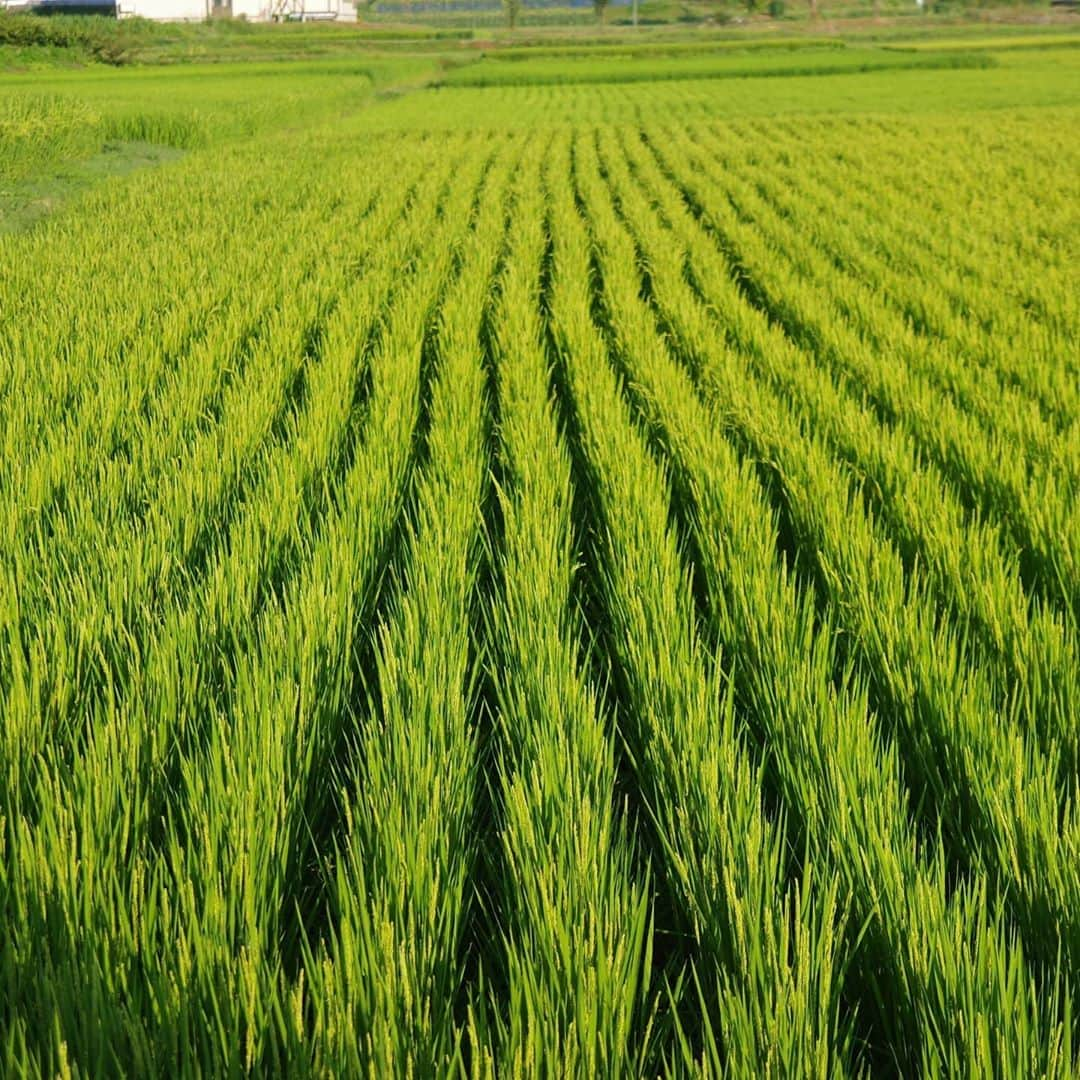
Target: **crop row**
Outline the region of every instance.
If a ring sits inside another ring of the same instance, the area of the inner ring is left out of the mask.
[[[1011,163],[1016,188],[988,201],[982,227],[936,229],[915,217],[921,189],[887,158],[916,153],[904,130],[864,121],[865,140],[832,157],[801,126],[773,121],[722,125],[693,119],[385,138],[360,121],[303,137],[284,186],[276,137],[196,155],[102,197],[100,214],[1,242],[22,256],[0,280],[0,593],[0,1059],[5,1073],[452,1074],[1071,1075],[1080,1050],[1073,1024],[1080,961],[1080,569],[1073,299],[1063,198],[1039,208],[1038,169]],[[925,150],[939,174],[932,213],[958,213],[971,175],[927,121]],[[1017,135],[1050,161],[1059,133],[1014,121]],[[993,171],[992,134],[972,119],[963,138]],[[632,112],[634,95],[605,88],[605,103]],[[1019,216],[1034,220],[1046,243],[1030,244]],[[823,119],[814,130],[826,145],[843,134]],[[879,157],[887,180],[863,175]]]

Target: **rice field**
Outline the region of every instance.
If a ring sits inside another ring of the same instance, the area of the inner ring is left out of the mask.
[[[185,154],[80,191],[31,227],[0,230],[0,1067],[3,1076],[866,1076],[1073,1077],[1080,1061],[1080,208],[1080,50],[1044,48],[989,63],[884,69],[826,52],[820,72],[796,49],[783,79],[761,77],[783,55],[676,59],[484,59],[387,90],[389,67],[218,71],[204,102],[190,70],[0,79],[0,145],[20,183],[77,146],[128,137],[173,144]]]

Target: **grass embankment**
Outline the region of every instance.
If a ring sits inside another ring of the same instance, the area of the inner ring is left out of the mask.
[[[816,49],[785,50],[731,55],[726,49],[715,55],[666,57],[580,59],[570,60],[562,58],[505,61],[497,54],[477,64],[452,70],[443,78],[447,86],[522,86],[583,83],[616,83],[682,80],[768,78],[854,74],[891,70],[984,68],[993,66],[993,58],[986,53],[940,52],[920,55],[875,49],[827,45]]]

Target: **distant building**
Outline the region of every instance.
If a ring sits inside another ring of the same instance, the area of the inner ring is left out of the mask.
[[[330,20],[356,21],[356,9],[352,0],[116,0],[116,11],[119,18],[136,16],[156,20],[199,20],[210,17],[242,17],[252,21],[292,20],[299,21]]]
[[[78,14],[115,14],[116,10],[115,0],[0,0],[0,10],[6,10],[10,12],[32,12]]]
[[[213,17],[241,17],[253,21],[314,21],[319,20],[356,21],[356,9],[353,0],[0,0],[0,9],[47,12],[115,14],[118,18],[137,17],[162,21],[198,21]]]

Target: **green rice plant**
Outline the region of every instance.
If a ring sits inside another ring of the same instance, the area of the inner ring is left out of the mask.
[[[103,920],[119,893],[126,911],[152,913],[164,894],[180,897],[162,916],[94,935],[85,950],[71,946],[52,955],[65,977],[37,988],[55,1003],[59,1031],[78,1061],[91,1061],[104,1043],[139,1071],[151,1069],[181,1025],[185,1052],[215,1070],[227,1062],[272,1063],[289,1043],[274,1021],[282,990],[275,926],[291,924],[292,912],[277,913],[285,874],[302,843],[312,814],[328,796],[321,782],[310,791],[302,772],[325,758],[333,719],[349,684],[349,649],[329,643],[350,640],[354,604],[371,607],[408,462],[409,426],[416,418],[416,388],[385,377],[397,367],[397,353],[371,364],[376,387],[366,417],[374,450],[358,455],[330,498],[330,517],[322,531],[305,531],[304,499],[312,508],[345,423],[354,419],[358,333],[379,315],[378,295],[387,278],[366,276],[327,330],[323,359],[309,369],[310,407],[290,423],[296,430],[267,468],[249,512],[224,539],[226,544],[203,593],[166,626],[158,650],[149,644],[146,673],[133,672],[120,704],[106,702],[84,759],[66,791],[57,791],[34,835],[43,848],[99,851],[88,871],[70,881],[15,882],[34,906],[45,901],[72,917],[101,899]],[[80,1010],[102,975],[131,953],[145,950],[174,958],[170,968],[198,975],[167,989],[163,1027],[149,1026],[137,1002],[164,990],[135,980],[111,1007],[100,1005],[92,1028],[79,1029]],[[294,794],[280,809],[281,820],[267,819],[259,794],[281,774],[293,776]],[[289,549],[298,566],[295,597],[268,589]],[[109,844],[110,828],[130,827],[139,843],[130,855]],[[304,671],[311,691],[288,705],[274,699]],[[279,722],[299,707],[311,720],[306,734]],[[330,581],[340,582],[350,602],[330,605],[324,593]],[[147,823],[164,811],[171,825],[156,844]],[[455,219],[473,198],[466,172]],[[170,798],[160,788],[162,767],[180,792]],[[259,747],[238,759],[233,755],[244,737]],[[60,919],[38,948],[62,940]],[[241,897],[247,921],[232,922]],[[238,967],[233,954],[241,944],[248,960]],[[230,693],[222,700],[217,680],[227,679]],[[132,791],[132,754],[141,783]],[[52,769],[53,784],[63,776],[59,760]],[[415,225],[429,233],[423,212]],[[175,1018],[182,1001],[188,1019]],[[238,994],[237,978],[252,992]],[[335,571],[333,560],[351,560]]]
[[[115,425],[141,416],[140,389],[144,380],[151,386],[163,359],[174,360],[195,334],[209,332],[208,320],[219,315],[234,282],[250,273],[260,250],[260,223],[247,212],[258,183],[228,185],[229,197],[191,198],[200,181],[183,165],[179,174],[171,170],[115,197],[126,228],[107,252],[101,252],[98,230],[88,222],[26,237],[21,260],[12,260],[10,317],[14,338],[2,355],[7,379],[26,384],[27,393],[18,407],[3,411],[6,469],[38,451],[35,466],[64,472],[110,448]],[[280,272],[250,282],[253,310],[271,287],[295,288],[305,265],[315,265],[311,248],[299,248],[308,261],[279,261]],[[280,241],[289,219],[298,209],[295,198],[284,193],[263,199],[263,235]],[[204,166],[203,181],[218,187],[230,179],[231,166],[251,169],[250,158]],[[223,216],[238,241],[235,251],[216,262],[207,258],[221,234]],[[61,437],[77,433],[82,436],[75,462],[53,447]],[[90,267],[114,281],[113,289],[93,289]],[[316,226],[314,204],[298,222],[308,233]],[[82,300],[77,307],[58,306],[57,299],[76,294]],[[186,243],[197,257],[177,261],[175,252]],[[300,179],[305,184],[316,181],[315,170],[303,170]],[[100,200],[86,207],[92,218],[103,211]],[[137,250],[146,256],[137,272],[132,263]],[[156,199],[169,207],[167,215],[153,208]],[[34,482],[18,476],[19,488]]]
[[[1074,630],[1052,608],[1030,602],[999,530],[970,520],[933,464],[921,462],[910,437],[880,424],[866,407],[846,396],[816,369],[812,360],[743,302],[730,278],[726,262],[637,144],[629,147],[630,159],[676,235],[666,243],[683,247],[694,279],[713,304],[759,376],[777,388],[848,466],[865,478],[863,493],[909,562],[917,557],[958,623],[980,648],[1003,698],[1018,690],[1021,721],[1041,738],[1048,750],[1057,744],[1062,756],[1061,784],[1067,793],[1075,779],[1080,741],[1077,730],[1077,647]],[[615,151],[605,154],[605,166],[623,178],[616,191],[628,203],[627,218],[632,230],[646,217],[647,207]]]
[[[813,230],[802,230],[794,242],[766,199],[767,182],[753,174],[742,184],[741,169],[726,157],[723,162],[725,181],[743,216],[754,219],[756,227],[795,260],[804,249],[806,253],[798,265],[808,278],[826,281],[841,312],[849,317],[854,327],[875,349],[896,348],[930,384],[931,392],[947,394],[965,411],[1027,453],[1034,467],[1074,487],[1080,486],[1080,475],[1053,419],[1044,417],[1022,390],[1013,387],[1006,372],[1014,365],[1007,360],[1000,375],[994,360],[998,349],[989,345],[985,334],[977,333],[973,342],[970,332],[928,334],[923,327],[925,303],[915,312],[894,310],[891,299],[900,294],[919,264],[915,261],[906,274],[891,274],[878,284],[840,265],[827,239],[806,243]],[[1011,341],[1000,333],[994,337],[1005,353],[1036,343]],[[1071,415],[1068,395],[1053,408],[1059,417]],[[798,217],[815,218],[811,208],[799,208]],[[844,230],[832,228],[829,235],[843,234]],[[1051,365],[1050,357],[1040,368],[1045,371]],[[951,331],[956,322],[945,320]],[[965,337],[971,345],[963,349]]]
[[[30,503],[53,511],[43,522],[49,542],[40,553],[55,558],[56,576],[43,582],[39,593],[23,588],[20,598],[23,627],[44,626],[56,635],[26,640],[24,649],[60,660],[76,651],[64,638],[74,613],[84,650],[112,655],[123,640],[145,642],[143,627],[155,627],[157,615],[207,557],[207,523],[223,530],[241,505],[257,491],[267,449],[280,442],[273,436],[287,431],[290,411],[303,405],[298,375],[310,361],[308,331],[338,281],[328,261],[321,272],[323,297],[316,277],[292,294],[277,292],[279,309],[270,316],[264,337],[255,341],[235,383],[226,387],[216,405],[206,400],[204,384],[195,381],[190,407],[196,413],[209,407],[223,423],[202,431],[180,430],[178,443],[171,445],[153,414],[142,445],[172,470],[163,474],[151,468],[141,492],[132,466],[146,462],[137,442],[125,455],[108,454],[96,469],[96,483],[86,491],[65,492],[58,508],[48,506],[58,498],[47,487],[29,487]],[[122,667],[103,674],[98,664],[89,664],[74,681],[69,667],[56,661],[54,671],[37,671],[42,687],[31,695],[53,702],[60,700],[49,686],[67,685],[65,710],[73,714],[89,706],[102,683],[124,679]],[[195,374],[213,372],[215,341],[195,355]],[[66,617],[48,621],[50,596],[64,598]],[[66,721],[61,710],[51,720],[42,716],[40,734]],[[89,585],[86,607],[69,590]],[[113,603],[100,606],[100,590],[107,590]],[[388,280],[370,279],[375,290],[388,288]],[[75,564],[80,568],[77,581],[65,580]],[[373,233],[386,226],[377,216],[371,223]],[[17,557],[33,558],[34,546]],[[283,460],[290,461],[290,447],[285,443]],[[7,729],[13,739],[19,726],[14,723]],[[157,497],[147,503],[148,492],[157,490]],[[117,628],[117,611],[126,613]]]
[[[646,1000],[652,933],[645,885],[635,872],[630,839],[616,812],[614,748],[601,706],[581,667],[573,599],[575,566],[570,457],[560,440],[549,396],[540,302],[541,271],[545,240],[543,203],[539,185],[541,146],[530,147],[513,216],[514,235],[492,323],[499,443],[501,530],[499,590],[491,609],[492,675],[499,706],[499,778],[503,822],[497,883],[504,940],[505,991],[476,1005],[490,1032],[486,1049],[497,1074],[625,1075],[640,1071],[647,1048]]]
[[[990,369],[1016,402],[1023,424],[1016,431],[1028,443],[1046,420],[1060,431],[1068,428],[1080,402],[1068,341],[1076,330],[1077,313],[1067,282],[1074,217],[1056,196],[1058,185],[1050,179],[1048,198],[1020,202],[1013,190],[1029,188],[1008,177],[980,127],[963,132],[981,175],[978,232],[968,228],[962,241],[956,207],[972,190],[972,176],[959,174],[941,146],[957,134],[924,127],[919,137],[883,126],[868,135],[872,151],[910,165],[916,157],[934,173],[932,227],[924,225],[926,192],[905,191],[899,167],[886,181],[857,170],[850,144],[833,125],[818,124],[819,137],[843,148],[843,156],[809,153],[805,143],[783,125],[769,125],[768,159],[758,158],[753,179],[757,188],[787,218],[809,216],[815,240],[832,258],[893,304],[920,331],[956,344],[970,364]],[[1033,175],[1066,175],[1072,162],[1063,120],[1044,118],[1036,136],[1029,121],[1009,124],[1006,134]],[[1010,419],[985,399],[997,397],[992,385],[985,396],[970,399],[988,422]],[[751,125],[745,133],[728,131],[759,147],[764,129]],[[821,228],[818,223],[840,217],[846,228]],[[742,154],[725,158],[737,167]],[[1029,398],[1036,409],[1023,407]]]
[[[994,60],[987,54],[943,53],[909,54],[891,53],[881,50],[848,48],[841,50],[801,51],[771,54],[763,51],[744,56],[714,55],[669,58],[664,56],[580,60],[554,59],[519,59],[505,62],[498,53],[478,63],[454,69],[444,78],[446,85],[476,87],[657,82],[668,80],[710,80],[842,75],[890,70],[984,68],[992,66]]]
[[[426,466],[418,481],[414,514],[410,515],[405,568],[393,608],[378,632],[378,689],[357,732],[355,761],[348,771],[347,835],[342,840],[334,893],[334,923],[326,964],[319,970],[315,1038],[316,1061],[333,1073],[444,1074],[461,1066],[462,1032],[456,1013],[463,989],[470,878],[475,855],[474,824],[478,763],[474,692],[477,665],[469,641],[480,541],[479,507],[488,478],[485,439],[485,372],[479,356],[480,332],[506,226],[504,203],[521,151],[513,142],[502,144],[478,204],[474,226],[460,244],[460,265],[438,313],[436,374],[432,388]]]
[[[243,259],[223,261],[224,280],[207,291],[205,304],[167,310],[161,320],[147,319],[123,346],[131,364],[111,366],[100,372],[92,393],[72,402],[65,419],[9,431],[9,437],[20,444],[4,462],[23,497],[9,508],[13,518],[9,535],[18,536],[27,528],[41,527],[62,511],[69,519],[84,514],[105,533],[122,525],[163,481],[162,471],[191,448],[191,442],[210,417],[221,418],[229,409],[231,387],[239,387],[285,319],[294,320],[302,337],[316,321],[316,313],[332,301],[329,273],[318,271],[333,233],[318,231],[312,221],[308,229],[311,245],[297,245],[267,281],[254,283],[248,296],[227,298],[227,281],[251,268],[248,259],[265,260],[278,255],[277,239],[255,246]],[[356,239],[361,243],[386,224],[373,199],[358,221],[365,228]],[[96,483],[81,485],[91,475]],[[297,311],[297,299],[306,307]],[[91,507],[79,508],[84,499]]]
[[[95,148],[100,138],[100,116],[83,101],[50,95],[11,97],[0,100],[0,183],[11,183],[66,157],[74,156]]]
[[[630,422],[580,283],[591,278],[586,234],[567,183],[551,180],[551,227],[554,249],[553,328],[601,522],[601,564],[597,569],[615,656],[628,694],[625,739],[657,839],[658,857],[668,887],[691,935],[693,968],[703,987],[703,1032],[687,1031],[679,1041],[679,1063],[749,1075],[783,1075],[795,1068],[819,1076],[845,1070],[850,1057],[851,1026],[839,1013],[840,980],[835,945],[843,920],[834,889],[808,872],[798,884],[787,884],[784,833],[764,812],[761,773],[749,761],[720,671],[708,656],[698,636],[687,575],[668,524],[667,482]],[[569,172],[568,146],[564,136],[552,161],[561,178]]]
[[[0,236],[0,1075],[1072,1076],[1078,1067],[1080,684],[1077,533],[1080,296],[1075,288],[1076,49],[992,50],[995,68],[918,70],[919,55],[870,48],[765,46],[620,34],[518,50],[454,71],[429,46],[350,55],[364,29],[128,26],[116,30],[145,59],[244,57],[246,62],[0,74],[0,214],[37,199],[36,224]],[[131,173],[90,178],[109,141],[140,137],[189,147]],[[65,168],[83,157],[86,186],[61,192]],[[451,86],[491,75],[530,85]],[[716,79],[750,69],[793,77]]]
[[[598,58],[639,58],[644,59],[718,53],[717,54],[770,52],[780,54],[810,50],[846,48],[846,43],[840,38],[818,37],[790,37],[779,39],[775,37],[721,37],[697,33],[693,39],[664,41],[629,38],[612,44],[601,39],[577,41],[571,44],[532,44],[523,46],[498,48],[491,53],[501,61],[542,60],[594,60]]]
[[[983,38],[956,36],[923,41],[915,41],[885,46],[891,48],[924,51],[959,48],[973,49],[1013,50],[1080,47],[1080,37],[1072,33],[1046,27],[1038,31],[1013,34],[1002,32]]]
[[[600,181],[594,147],[579,139],[577,177],[592,225],[606,313],[634,395],[671,455],[673,469],[690,505],[691,527],[705,582],[712,624],[724,650],[733,657],[735,686],[745,699],[752,726],[770,749],[765,760],[808,844],[808,865],[835,868],[859,932],[848,948],[866,958],[851,977],[861,983],[859,999],[877,1003],[874,1019],[887,1044],[877,1050],[904,1071],[915,1067],[926,1074],[991,1071],[1004,1055],[1018,1068],[1030,1061],[1041,1071],[1067,1075],[1071,1062],[1070,1029],[1054,1011],[1044,1015],[1033,977],[977,889],[950,902],[939,853],[920,856],[910,831],[908,802],[895,749],[878,748],[861,681],[833,650],[841,627],[830,610],[816,614],[813,603],[776,564],[777,525],[751,469],[741,463],[695,395],[691,382],[666,351],[651,312],[640,300],[636,249]],[[689,303],[676,245],[667,251],[648,246],[651,281],[670,303]],[[989,1045],[973,1032],[993,1032]],[[904,928],[919,925],[918,938]]]
[[[918,568],[906,574],[899,558],[858,508],[861,498],[823,451],[815,434],[793,422],[737,370],[723,376],[731,353],[683,287],[683,303],[698,308],[696,327],[691,315],[670,318],[689,362],[702,368],[714,391],[715,424],[738,431],[756,457],[773,463],[797,552],[813,563],[821,592],[838,613],[837,624],[852,660],[867,673],[879,713],[891,723],[912,784],[935,814],[948,857],[967,867],[978,867],[984,880],[1011,911],[1016,931],[1036,963],[1046,968],[1050,985],[1060,984],[1061,955],[1070,956],[1077,938],[1071,912],[1078,881],[1072,868],[1077,840],[1071,800],[1062,809],[1055,782],[1055,745],[1044,756],[1017,731],[1015,700],[995,701],[984,671],[970,659],[966,643],[936,612]],[[1051,1062],[1061,1039],[1050,1025],[1043,1051]]]
[[[758,304],[771,304],[771,317],[783,321],[790,335],[856,384],[891,422],[902,424],[941,467],[962,498],[974,500],[989,520],[1000,519],[1028,555],[1028,566],[1043,591],[1074,619],[1080,611],[1078,547],[1080,543],[1080,511],[1066,495],[1067,484],[1043,469],[1036,485],[1028,474],[1032,464],[1010,444],[982,427],[908,369],[912,354],[901,348],[884,358],[884,342],[872,349],[847,323],[833,315],[801,274],[788,267],[759,233],[737,220],[730,203],[717,200],[710,188],[676,170],[683,187],[712,226],[738,251],[741,275],[754,282]],[[686,146],[676,139],[671,146]]]

